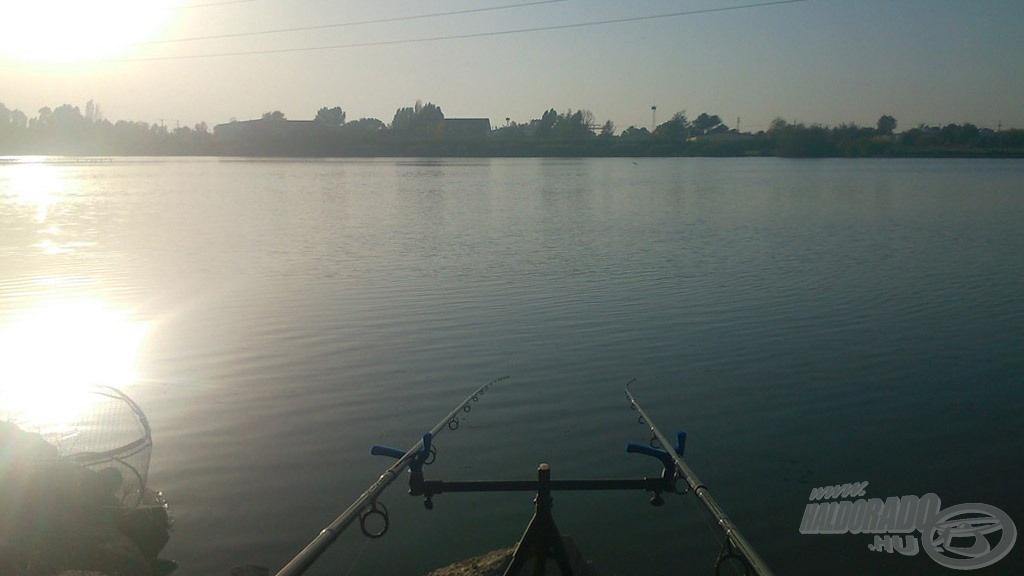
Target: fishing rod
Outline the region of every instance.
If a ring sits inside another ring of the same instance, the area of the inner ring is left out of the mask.
[[[459,426],[459,414],[469,413],[472,408],[471,403],[476,402],[492,386],[510,377],[504,376],[486,383],[469,395],[431,429],[423,438],[404,453],[393,449],[382,449],[375,446],[371,453],[389,455],[398,458],[394,464],[386,469],[373,484],[284,567],[278,572],[276,576],[297,576],[303,574],[337,539],[358,517],[363,532],[369,537],[374,538],[382,536],[388,527],[388,518],[386,508],[376,501],[380,494],[411,465],[430,464],[436,453],[430,440],[446,428],[456,430]],[[384,523],[383,528],[376,532],[369,532],[366,526],[366,519],[375,515],[381,517]]]
[[[640,414],[640,424],[646,424],[653,436],[652,443],[656,440],[672,460],[679,475],[686,483],[691,491],[713,516],[717,525],[725,535],[726,539],[716,564],[716,574],[720,572],[722,564],[728,560],[737,560],[743,564],[745,574],[753,573],[757,576],[773,576],[773,573],[713,498],[706,487],[681,457],[685,443],[685,433],[681,432],[677,434],[677,442],[674,449],[669,449],[670,443],[638,403],[628,387],[637,380],[633,379],[625,385],[625,392],[632,409]]]

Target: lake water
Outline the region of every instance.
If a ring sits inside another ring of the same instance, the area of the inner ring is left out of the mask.
[[[870,552],[870,534],[809,535],[798,532],[811,488],[868,480],[867,497],[938,494],[944,507],[977,502],[999,507],[1024,530],[1024,296],[1024,162],[1013,160],[553,159],[348,160],[118,159],[105,163],[0,162],[0,332],[15,358],[36,354],[29,368],[0,370],[7,384],[44,372],[56,378],[115,382],[147,411],[155,442],[148,481],[170,500],[177,524],[163,556],[180,562],[179,575],[226,575],[234,564],[253,563],[279,569],[369,485],[391,461],[367,453],[375,442],[406,449],[476,387],[505,374],[456,430],[439,435],[437,463],[427,468],[428,479],[534,479],[537,463],[550,462],[554,479],[657,475],[657,461],[622,450],[627,441],[647,441],[621,390],[632,377],[639,401],[665,432],[688,431],[687,461],[777,574],[951,573],[929,557]],[[370,541],[353,528],[316,564],[315,574],[416,576],[449,562],[515,543],[532,514],[532,494],[440,494],[429,512],[397,482],[384,496],[392,524],[387,537]],[[710,574],[719,548],[692,496],[667,496],[664,508],[651,508],[644,493],[558,493],[553,511],[560,526],[606,574]],[[1010,555],[978,574],[1018,574],[1024,563],[1020,541]]]

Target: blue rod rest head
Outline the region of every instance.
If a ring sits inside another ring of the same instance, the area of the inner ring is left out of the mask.
[[[659,459],[666,468],[670,468],[673,466],[673,462],[670,456],[666,451],[641,444],[631,442],[627,444],[626,451],[632,453],[638,453],[650,456]]]
[[[684,455],[685,446],[686,442],[686,431],[677,431],[677,442],[674,448],[676,454],[680,456]]]
[[[411,462],[411,466],[417,469],[421,468],[424,464],[432,462],[431,456],[434,451],[432,444],[432,434],[430,432],[423,434],[422,441],[422,448],[415,456]]]

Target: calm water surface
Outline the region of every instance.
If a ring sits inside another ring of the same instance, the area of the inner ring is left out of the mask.
[[[458,430],[440,435],[438,462],[426,470],[433,479],[531,479],[539,462],[550,462],[555,479],[657,475],[657,461],[622,451],[626,442],[647,440],[621,394],[623,383],[636,376],[639,401],[665,431],[688,430],[688,461],[777,574],[951,573],[927,557],[870,552],[868,535],[800,535],[799,527],[811,487],[867,480],[870,498],[936,492],[946,506],[974,501],[1002,508],[1023,530],[1024,378],[1024,161],[699,159],[238,161],[225,159],[119,159],[103,164],[0,162],[0,330],[10,350],[29,340],[37,360],[2,377],[29,381],[46,366],[51,378],[113,379],[142,406],[152,424],[155,444],[149,478],[171,501],[177,525],[163,556],[180,562],[180,575],[225,575],[235,563],[281,567],[371,483],[390,462],[367,453],[374,442],[406,448],[474,388],[500,375],[512,376],[480,402]],[[370,542],[352,529],[321,559],[314,574],[411,575],[515,542],[532,513],[532,495],[440,495],[429,513],[397,483],[384,496],[392,517],[388,537]],[[643,493],[557,494],[555,517],[606,574],[709,574],[719,547],[691,497],[668,497],[664,508],[652,508]],[[977,574],[1018,574],[1024,560],[1020,542],[1010,556]],[[48,322],[36,341],[24,335],[42,317]]]

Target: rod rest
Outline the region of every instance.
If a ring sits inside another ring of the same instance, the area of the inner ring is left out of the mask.
[[[659,460],[663,465],[663,478],[669,478],[675,475],[675,466],[673,458],[666,450],[637,443],[631,442],[626,445],[626,451],[630,453],[637,453],[653,457]],[[681,457],[684,453],[686,437],[686,433],[680,430],[677,434],[677,442],[674,448],[675,453]]]

